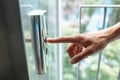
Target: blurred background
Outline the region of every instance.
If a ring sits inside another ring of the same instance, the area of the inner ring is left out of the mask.
[[[19,0],[20,7],[21,13],[21,18],[24,36],[24,38],[31,38],[30,23],[29,16],[27,15],[31,10],[38,9],[42,9],[47,10],[48,31],[48,37],[54,38],[55,37],[62,36],[66,36],[73,35],[85,32],[91,32],[109,27],[120,21],[120,8],[106,8],[108,9],[100,8],[81,8],[81,15],[80,13],[79,6],[84,4],[85,5],[96,5],[100,4],[105,5],[119,5],[120,1],[118,0]],[[101,57],[98,53],[85,59],[79,63],[74,65],[70,64],[70,60],[68,55],[66,51],[67,44],[48,44],[47,66],[47,71],[46,75],[41,76],[36,74],[35,67],[34,53],[33,51],[32,44],[29,42],[25,42],[26,54],[27,61],[29,73],[29,76],[31,80],[119,80],[120,62],[120,55],[119,57],[120,51],[120,42],[119,40],[111,43],[101,52]],[[82,24],[80,26],[79,22],[80,23]]]

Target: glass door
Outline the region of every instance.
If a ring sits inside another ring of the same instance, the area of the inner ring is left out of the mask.
[[[36,10],[46,10],[47,12],[47,16],[46,20],[47,19],[48,35],[50,37],[56,37],[58,34],[58,7],[56,6],[58,6],[57,2],[58,4],[57,0],[49,0],[51,1],[47,0],[19,0],[20,9],[21,15],[21,19],[23,31],[24,37],[25,47],[26,51],[26,55],[28,67],[28,71],[30,80],[59,80],[60,78],[60,76],[57,76],[60,74],[59,67],[60,63],[59,65],[58,49],[57,45],[56,44],[54,45],[50,45],[46,46],[48,47],[48,53],[46,57],[46,73],[43,75],[39,75],[36,70],[35,55],[33,47],[31,40],[32,38],[31,33],[32,35],[31,28],[31,23],[30,16],[28,15],[31,11]]]

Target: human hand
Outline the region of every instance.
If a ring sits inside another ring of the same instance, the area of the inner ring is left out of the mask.
[[[72,36],[67,36],[55,38],[48,38],[46,41],[50,43],[69,43],[69,44],[66,50],[67,50],[68,53],[71,59],[71,63],[74,64],[80,61],[88,56],[89,56],[95,53],[96,52],[100,51],[101,50],[106,47],[107,43],[108,45],[107,37],[107,33],[106,35],[105,30],[100,30],[102,31],[94,32],[95,33],[90,32],[76,35]]]

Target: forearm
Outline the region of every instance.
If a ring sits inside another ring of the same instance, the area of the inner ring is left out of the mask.
[[[107,37],[107,41],[110,42],[120,38],[120,22],[107,29],[106,30],[107,35],[108,33]]]

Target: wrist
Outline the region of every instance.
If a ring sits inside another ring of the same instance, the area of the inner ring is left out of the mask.
[[[105,28],[106,40],[108,43],[117,39],[120,37],[120,22],[116,24],[111,27],[110,27],[106,29]]]

